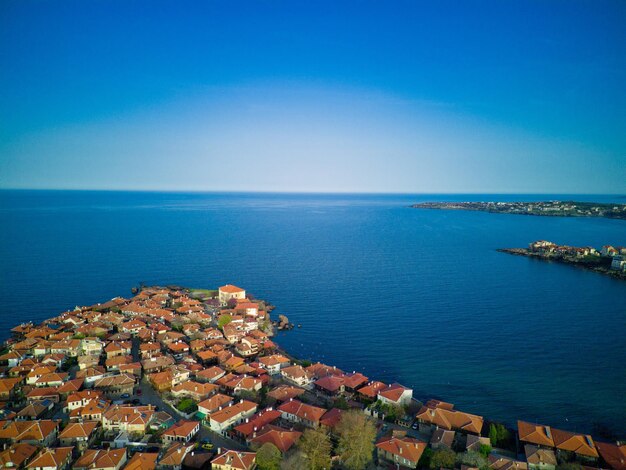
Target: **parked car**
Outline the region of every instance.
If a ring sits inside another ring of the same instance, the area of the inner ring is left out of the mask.
[[[143,395],[142,394],[142,390],[141,389],[137,389],[136,395],[137,394],[139,396]]]
[[[418,422],[414,422],[412,426],[411,426],[413,430],[417,430],[418,428]]]
[[[131,396],[127,393],[125,393],[121,395],[120,398],[125,399],[131,398],[129,397]]]
[[[202,444],[202,449],[208,450],[212,450],[213,448],[213,444],[209,443]]]

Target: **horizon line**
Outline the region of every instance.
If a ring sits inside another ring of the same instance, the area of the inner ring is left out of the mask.
[[[30,191],[34,192],[39,191],[43,192],[47,191],[64,192],[96,192],[155,193],[188,194],[218,194],[222,193],[237,194],[284,194],[317,195],[405,195],[409,196],[416,195],[568,195],[591,196],[613,196],[626,197],[626,193],[617,193],[609,192],[605,193],[587,192],[574,193],[564,192],[463,192],[446,192],[442,191],[430,192],[356,191],[303,191],[281,190],[246,190],[218,189],[212,190],[206,189],[136,189],[114,188],[22,188],[0,187],[0,191]]]

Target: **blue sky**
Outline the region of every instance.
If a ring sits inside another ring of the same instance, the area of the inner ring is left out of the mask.
[[[212,2],[4,0],[0,5],[0,187],[15,188],[414,192],[626,193],[626,5],[623,1],[313,2]]]

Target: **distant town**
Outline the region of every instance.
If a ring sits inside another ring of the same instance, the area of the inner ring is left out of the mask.
[[[511,254],[531,257],[551,261],[555,261],[580,267],[613,276],[614,277],[626,280],[626,247],[606,245],[599,250],[593,247],[576,247],[564,245],[559,245],[550,241],[540,240],[529,244],[529,248],[513,248],[499,249],[499,251]]]
[[[626,469],[626,446],[623,441],[597,442],[589,435],[552,428],[547,425],[518,420],[516,429],[455,408],[453,404],[434,399],[421,403],[413,395],[412,389],[397,383],[384,383],[355,371],[344,371],[332,365],[292,358],[272,341],[273,330],[287,321],[273,322],[270,317],[271,306],[232,284],[213,290],[141,286],[132,298],[117,297],[102,304],[78,307],[38,324],[24,323],[13,328],[0,356],[0,434],[2,467],[35,470],[91,470],[212,469],[221,470],[415,468],[477,470],[540,470],[596,468]],[[537,241],[530,249],[559,251],[558,245]]]
[[[546,201],[542,202],[425,202],[412,205],[413,208],[426,209],[465,210],[510,214],[545,216],[576,217],[602,217],[618,219],[626,219],[626,204],[565,201]]]

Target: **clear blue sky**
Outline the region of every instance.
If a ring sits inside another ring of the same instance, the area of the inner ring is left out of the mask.
[[[157,1],[107,0],[83,1],[3,0],[0,6],[0,188],[24,188],[415,192],[513,192],[626,193],[626,1],[406,1],[402,2]]]

